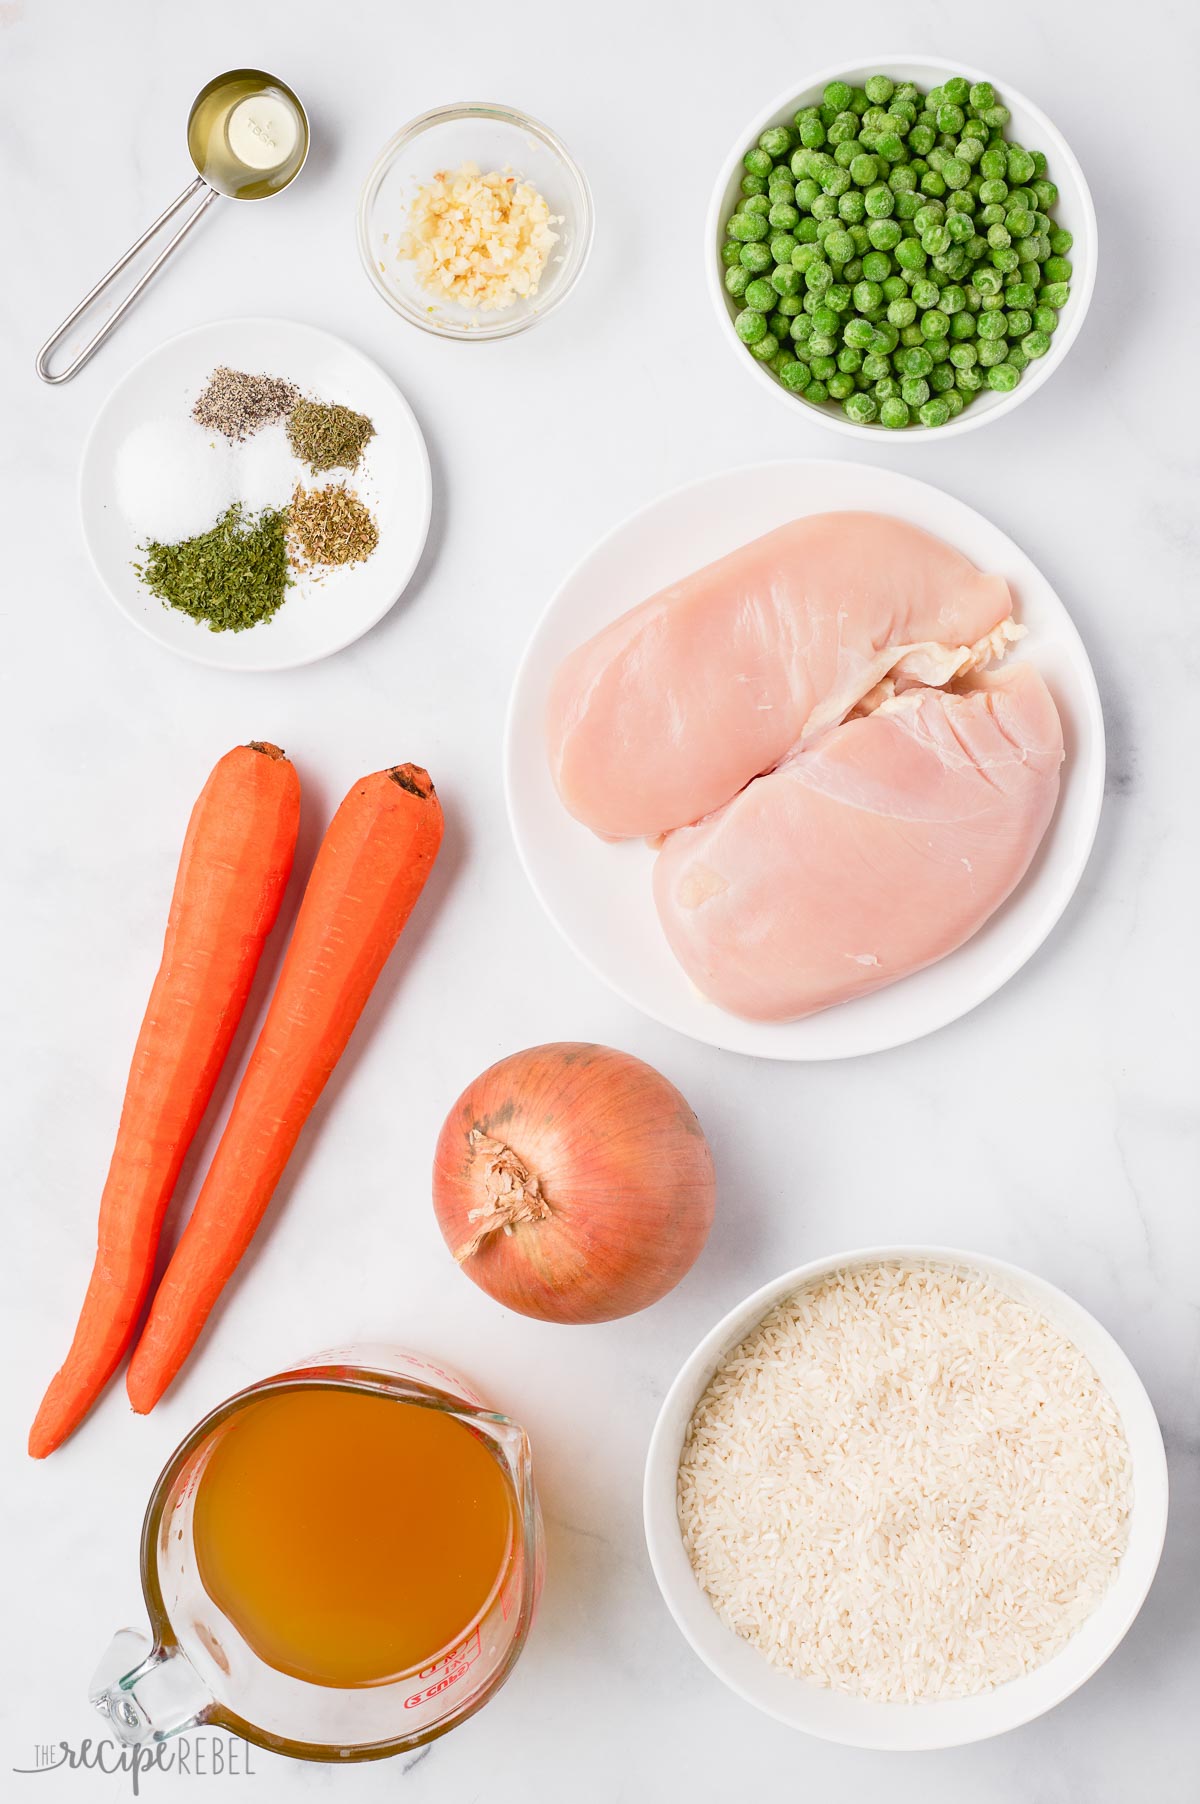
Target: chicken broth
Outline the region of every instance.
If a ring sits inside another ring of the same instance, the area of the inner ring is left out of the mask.
[[[426,1664],[456,1644],[485,1608],[507,1570],[514,1542],[516,1505],[508,1477],[485,1441],[453,1415],[401,1399],[315,1384],[259,1397],[231,1417],[204,1468],[195,1501],[193,1532],[200,1576],[206,1592],[264,1663],[294,1677],[333,1688],[381,1684]]]

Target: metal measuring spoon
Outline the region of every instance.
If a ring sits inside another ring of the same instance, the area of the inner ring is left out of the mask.
[[[189,152],[198,173],[193,180],[89,292],[41,348],[36,359],[37,374],[47,383],[60,384],[72,378],[90,359],[176,249],[219,195],[243,201],[267,198],[291,184],[304,165],[309,147],[308,119],[300,100],[282,81],[260,70],[240,69],[216,77],[199,92],[189,114],[187,134]],[[203,197],[143,275],[71,363],[57,374],[50,372],[50,358],[69,330],[167,223],[198,193]]]

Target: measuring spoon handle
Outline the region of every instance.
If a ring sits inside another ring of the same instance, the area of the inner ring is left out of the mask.
[[[56,385],[71,379],[90,359],[172,254],[218,196],[218,192],[198,174],[77,305],[40,349],[36,359],[37,374],[45,382]],[[116,307],[92,338],[66,367],[57,373],[51,373],[50,362],[53,354],[71,328],[170,219],[202,189],[203,197],[196,208],[173,235],[134,287]]]

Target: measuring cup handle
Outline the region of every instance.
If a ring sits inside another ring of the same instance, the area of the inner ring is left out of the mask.
[[[132,1629],[119,1630],[89,1685],[89,1698],[94,1708],[107,1719],[119,1741],[132,1746],[164,1739],[204,1721],[214,1702],[192,1665],[178,1647],[153,1647],[148,1637]]]
[[[109,335],[173,252],[198,222],[219,193],[198,175],[193,180],[87,294],[40,349],[36,361],[37,374],[45,382],[56,385],[71,379],[87,362]],[[70,329],[170,219],[202,189],[203,197],[195,210],[174,234],[137,283],[71,363],[57,373],[51,373],[50,359]]]

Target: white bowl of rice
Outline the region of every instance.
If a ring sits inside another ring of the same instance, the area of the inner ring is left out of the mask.
[[[645,1527],[653,1572],[675,1621],[702,1661],[735,1693],[776,1719],[824,1739],[879,1750],[928,1750],[980,1741],[1038,1717],[1075,1691],[1112,1653],[1136,1617],[1157,1569],[1167,1521],[1167,1473],[1161,1433],[1145,1388],[1117,1342],[1076,1302],[1040,1278],[999,1261],[940,1247],[878,1247],[812,1262],[780,1276],[738,1305],[699,1344],[673,1383],[651,1438],[645,1476]]]

